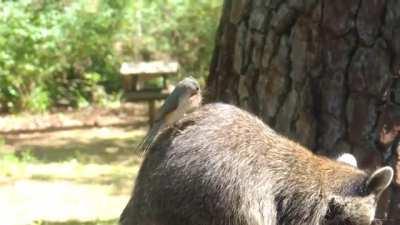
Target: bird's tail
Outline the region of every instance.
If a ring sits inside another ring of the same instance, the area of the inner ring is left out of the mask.
[[[148,151],[151,147],[154,141],[158,135],[159,133],[159,131],[162,125],[162,123],[158,122],[159,123],[154,123],[152,127],[151,127],[146,135],[143,139],[139,144],[137,148],[139,151],[144,152]]]

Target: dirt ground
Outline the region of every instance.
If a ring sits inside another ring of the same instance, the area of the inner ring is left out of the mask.
[[[74,112],[40,115],[0,116],[0,212],[3,225],[73,225],[106,225],[115,224],[123,208],[129,199],[134,179],[141,162],[141,153],[136,151],[135,147],[145,134],[147,127],[146,106],[115,109],[112,110],[94,109],[83,112]]]

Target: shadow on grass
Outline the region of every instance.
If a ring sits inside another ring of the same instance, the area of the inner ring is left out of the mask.
[[[90,184],[103,185],[107,185],[111,188],[110,195],[122,195],[127,194],[128,196],[131,192],[134,181],[137,175],[136,170],[133,176],[131,173],[123,174],[102,175],[89,178],[87,177],[75,177],[67,178],[63,177],[62,180],[71,182],[79,184]],[[34,180],[47,181],[56,181],[60,179],[51,175],[34,175],[30,178]]]
[[[60,131],[64,131],[82,129],[90,129],[100,127],[102,127],[96,124],[86,124],[82,125],[71,126],[57,127],[50,127],[35,129],[23,129],[7,131],[0,131],[0,135],[13,135],[24,134],[43,133],[48,133]],[[130,127],[134,124],[130,123],[111,123],[113,124],[108,124],[107,127]],[[141,121],[135,123],[134,126],[145,126],[149,122]]]
[[[5,169],[10,179],[23,177],[43,181],[53,181],[62,180],[79,184],[91,184],[107,186],[111,188],[108,194],[113,195],[129,194],[134,180],[142,159],[143,153],[135,148],[142,140],[147,127],[121,127],[119,128],[98,128],[90,130],[77,130],[42,134],[26,135],[7,137],[6,143],[13,147],[13,153],[5,153],[10,155],[8,162],[9,166]],[[28,165],[33,167],[26,171]],[[0,157],[4,154],[0,151]],[[16,171],[12,168],[20,168]]]
[[[140,156],[140,152],[136,150],[139,140],[104,139],[92,139],[90,143],[74,140],[69,140],[67,144],[56,146],[48,146],[44,147],[39,145],[21,145],[17,150],[17,155],[27,149],[29,150],[32,157],[43,163],[60,162],[76,159],[79,163],[95,163],[104,164],[117,162],[126,160],[128,158],[134,156]]]
[[[38,221],[33,224],[34,225],[116,225],[118,224],[118,220],[116,219],[112,219],[114,220],[105,220],[87,221],[81,221],[73,220],[61,222],[45,221]]]
[[[123,128],[122,137],[117,137],[111,134],[111,139],[104,135],[100,138],[95,137],[81,137],[80,133],[84,134],[85,131],[78,130],[76,131],[69,131],[71,135],[70,137],[55,138],[51,136],[30,137],[22,138],[8,138],[7,141],[15,146],[15,153],[17,157],[20,157],[28,150],[31,157],[39,162],[44,163],[59,162],[68,161],[74,159],[83,164],[93,163],[102,164],[110,164],[122,162],[129,159],[140,158],[142,154],[136,149],[144,135],[144,131],[139,134],[131,133],[138,127],[128,127]]]

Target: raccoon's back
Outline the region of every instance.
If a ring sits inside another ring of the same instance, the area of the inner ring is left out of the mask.
[[[256,163],[261,159],[250,149],[257,149],[256,145],[264,144],[263,140],[257,137],[259,133],[269,129],[260,121],[254,121],[255,117],[232,106],[221,104],[214,104],[204,106],[177,122],[175,126],[162,132],[152,147],[147,153],[137,178],[132,202],[127,207],[126,211],[131,210],[139,220],[163,221],[162,225],[175,224],[196,225],[213,224],[217,225],[228,224],[257,224],[262,221],[247,221],[251,199],[245,199],[253,196],[260,201],[265,198],[264,202],[270,201],[271,213],[273,213],[272,184],[265,171],[261,173],[263,165]],[[275,217],[268,215],[268,221]],[[254,208],[255,212],[260,210]],[[273,130],[268,131],[274,134]]]
[[[204,106],[180,120],[172,127],[163,131],[146,155],[137,179],[132,201],[125,210],[134,218],[140,221],[146,220],[150,223],[155,224],[159,221],[164,225],[199,225],[208,224],[215,225],[232,224],[236,225],[259,224],[275,224],[277,199],[289,197],[297,193],[301,193],[296,197],[298,202],[307,202],[311,208],[318,208],[321,185],[324,185],[320,178],[325,176],[318,174],[321,164],[331,167],[337,165],[327,160],[318,158],[301,146],[289,140],[278,134],[254,116],[233,106],[218,103]],[[303,210],[307,214],[307,207],[303,207],[293,210],[300,214],[291,216],[302,216]],[[338,174],[344,169],[339,169]],[[288,211],[292,209],[281,209]]]
[[[164,152],[176,156],[178,155],[186,159],[185,164],[189,164],[201,159],[206,158],[208,162],[213,161],[217,164],[224,162],[225,167],[229,165],[233,167],[242,166],[248,166],[250,170],[267,169],[271,167],[278,168],[284,168],[302,161],[308,162],[304,166],[308,165],[313,166],[312,163],[316,158],[309,150],[277,133],[255,116],[234,106],[221,103],[214,103],[202,107],[198,110],[179,121],[176,126],[164,132],[164,136],[159,138],[160,144],[153,150],[156,152]],[[172,143],[162,143],[172,141]]]

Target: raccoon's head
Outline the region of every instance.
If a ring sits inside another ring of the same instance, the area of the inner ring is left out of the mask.
[[[366,179],[358,190],[356,194],[344,196],[336,195],[331,196],[329,200],[327,213],[325,217],[325,225],[371,225],[374,220],[377,203],[381,194],[390,184],[393,178],[393,171],[391,167],[383,167],[374,172]]]

